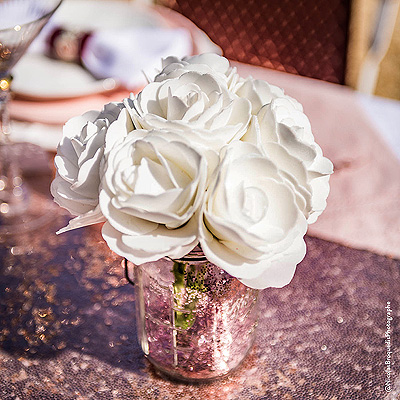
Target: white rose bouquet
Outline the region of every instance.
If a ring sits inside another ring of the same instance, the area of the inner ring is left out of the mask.
[[[105,221],[102,232],[109,248],[137,265],[165,257],[176,259],[183,257],[199,244],[208,260],[252,288],[281,287],[289,283],[299,262],[304,258],[306,250],[304,239],[308,224],[314,222],[324,209],[329,191],[329,176],[333,170],[332,163],[322,155],[320,147],[315,143],[309,122],[298,102],[273,85],[252,78],[242,79],[223,57],[211,53],[182,59],[171,57],[163,61],[162,71],[137,95],[106,106],[102,112],[89,112],[66,123],[55,161],[57,174],[50,188],[56,202],[76,216],[61,232]]]

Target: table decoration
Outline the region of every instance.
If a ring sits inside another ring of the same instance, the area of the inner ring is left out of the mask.
[[[55,161],[57,173],[50,189],[56,202],[76,216],[59,233],[104,221],[102,234],[110,249],[133,263],[137,289],[136,305],[138,312],[139,338],[144,352],[155,365],[171,376],[188,380],[210,379],[224,375],[240,364],[250,347],[256,324],[257,291],[270,287],[283,287],[291,281],[297,264],[304,258],[306,251],[304,239],[308,224],[315,222],[326,206],[332,165],[315,142],[309,122],[298,102],[273,85],[251,78],[242,79],[225,58],[214,53],[182,58],[169,57],[163,61],[161,70],[139,94],[105,106],[101,112],[89,112],[66,123]],[[233,287],[236,297],[229,293]]]

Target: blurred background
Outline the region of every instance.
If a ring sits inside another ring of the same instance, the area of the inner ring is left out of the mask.
[[[212,52],[222,53],[230,60],[274,70],[316,79],[355,89],[359,92],[380,97],[359,96],[367,112],[382,129],[384,136],[390,134],[389,147],[400,149],[397,103],[391,99],[400,100],[400,0],[246,0],[127,0],[66,0],[22,59],[13,70],[13,85],[14,99],[10,108],[15,125],[13,129],[14,140],[28,140],[43,147],[54,150],[60,137],[61,127],[68,119],[89,109],[101,109],[103,104],[126,97],[129,92],[138,93],[146,82],[146,76],[151,77],[161,68],[160,60],[172,54],[181,57],[185,55]]]
[[[359,79],[362,66],[366,63],[367,56],[376,35],[376,27],[380,25],[380,34],[383,36],[381,53],[376,56],[377,62],[379,69],[376,78],[376,87],[372,92],[377,95],[390,98],[400,99],[400,24],[399,1],[361,0],[354,0],[350,23],[349,49],[348,50],[349,57],[346,72],[346,84],[357,89],[357,83]],[[386,10],[387,15],[383,14],[381,10]]]
[[[245,2],[238,0],[157,0],[159,4],[167,6],[183,14],[209,35],[211,39],[221,47],[228,58],[243,62],[346,85],[364,92],[395,99],[400,99],[400,29],[399,0],[249,0]]]

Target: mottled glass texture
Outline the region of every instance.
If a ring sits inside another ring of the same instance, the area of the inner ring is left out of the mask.
[[[174,261],[166,258],[134,267],[137,322],[139,343],[148,359],[161,371],[174,378],[190,381],[200,381],[209,380],[225,375],[239,365],[249,351],[253,344],[258,317],[258,290],[248,288],[239,281],[211,263],[199,252],[194,251],[183,259]]]

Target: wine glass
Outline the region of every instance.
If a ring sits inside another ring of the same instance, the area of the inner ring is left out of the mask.
[[[17,147],[10,141],[10,126],[7,105],[10,96],[11,70],[23,55],[56,10],[60,5],[62,0],[0,0],[0,236],[15,234],[38,226],[46,213],[46,207],[42,205],[39,210],[33,210],[32,198],[22,179],[19,166],[19,157]]]

